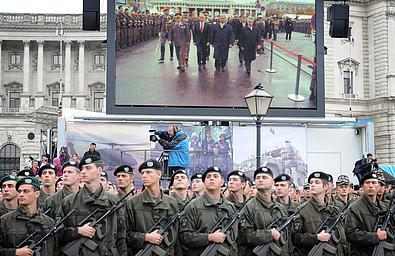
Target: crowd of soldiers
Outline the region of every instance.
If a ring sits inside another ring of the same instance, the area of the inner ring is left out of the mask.
[[[116,16],[116,50],[122,49],[133,46],[145,41],[158,37],[159,29],[159,19],[161,17],[157,14],[152,14],[148,12],[138,12],[132,9],[124,8],[122,6],[118,6]]]
[[[24,170],[14,175],[6,175],[0,182],[2,190],[2,200],[0,204],[0,255],[42,255],[46,256],[59,255],[251,255],[376,255],[395,255],[394,238],[391,232],[394,219],[392,198],[389,194],[393,187],[387,185],[371,159],[362,160],[353,170],[359,181],[360,191],[354,191],[348,176],[342,174],[335,182],[330,174],[319,171],[311,172],[303,189],[303,195],[295,193],[292,178],[286,174],[280,174],[276,178],[268,167],[259,167],[255,171],[251,182],[242,171],[234,170],[225,177],[219,167],[209,167],[202,173],[196,173],[190,178],[185,170],[175,170],[171,177],[168,194],[161,187],[162,164],[155,160],[146,160],[135,170],[131,166],[122,165],[115,169],[114,174],[119,188],[116,195],[109,193],[108,174],[103,171],[103,162],[98,155],[85,155],[79,164],[70,160],[62,165],[62,184],[56,193],[56,167],[48,162],[40,167],[36,176],[32,171]],[[138,193],[133,184],[135,171],[140,173],[144,189]],[[223,188],[226,179],[228,186]]]

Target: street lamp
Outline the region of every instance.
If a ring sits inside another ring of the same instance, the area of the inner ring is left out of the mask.
[[[251,116],[253,117],[256,123],[257,132],[256,155],[256,168],[260,168],[261,150],[261,124],[263,119],[266,115],[267,111],[269,108],[273,98],[273,96],[265,91],[261,83],[259,83],[254,89],[254,90],[244,97]]]

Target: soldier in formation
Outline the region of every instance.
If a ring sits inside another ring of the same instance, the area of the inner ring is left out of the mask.
[[[148,11],[144,12],[136,12],[135,10],[126,8],[125,9],[121,6],[118,6],[116,16],[116,50],[124,49],[148,40],[158,37],[160,30],[160,19],[159,15],[149,13]]]
[[[38,172],[41,183],[32,172],[25,170],[22,178],[7,174],[0,182],[4,198],[0,204],[0,255],[44,255],[122,255],[169,255],[253,255],[266,249],[264,255],[302,256],[307,255],[359,255],[395,255],[392,231],[394,207],[386,193],[387,187],[382,175],[368,163],[360,165],[354,170],[363,194],[357,199],[353,199],[350,178],[341,174],[336,181],[335,193],[331,197],[333,179],[330,174],[320,171],[311,172],[303,189],[304,201],[299,205],[292,200],[293,177],[287,174],[281,174],[274,178],[270,168],[260,167],[254,171],[254,183],[249,184],[246,174],[237,170],[231,171],[227,177],[229,197],[222,194],[221,189],[225,181],[222,170],[215,166],[207,168],[204,173],[196,173],[189,179],[188,170],[176,170],[170,180],[172,192],[169,196],[161,188],[162,164],[155,160],[144,161],[139,167],[144,188],[139,194],[133,186],[134,177],[133,168],[127,165],[118,166],[114,172],[119,187],[118,198],[104,190],[108,180],[103,174],[103,162],[97,155],[90,155],[83,158],[78,165],[73,161],[66,162],[62,167],[64,187],[56,193],[46,198],[42,206],[38,207],[38,199],[44,186],[46,191],[52,191],[55,186],[51,181],[53,169],[46,163]],[[64,227],[53,233],[47,232],[70,212],[73,214],[64,220]],[[39,247],[29,247],[32,241],[39,241],[45,234],[49,234]],[[252,185],[256,187],[256,195],[250,194]],[[324,245],[324,252],[314,251]],[[30,234],[29,243],[22,243]],[[188,194],[190,187],[194,194]]]

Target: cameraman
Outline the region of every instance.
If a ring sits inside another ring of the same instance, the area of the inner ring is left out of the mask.
[[[172,175],[175,170],[184,169],[189,167],[190,152],[189,154],[189,144],[187,139],[187,135],[181,130],[179,130],[177,126],[169,126],[167,130],[167,139],[163,138],[159,135],[158,140],[159,144],[163,147],[163,149],[169,152],[168,164],[169,168],[169,174]]]

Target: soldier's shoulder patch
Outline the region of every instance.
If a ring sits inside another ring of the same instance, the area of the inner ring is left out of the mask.
[[[301,231],[301,223],[299,222],[295,222],[293,223],[294,231],[298,232]]]
[[[245,219],[241,219],[240,222],[240,227],[243,228],[247,225],[245,224],[247,224]]]
[[[180,221],[181,227],[185,227],[186,226],[188,222],[187,218],[182,218]]]

